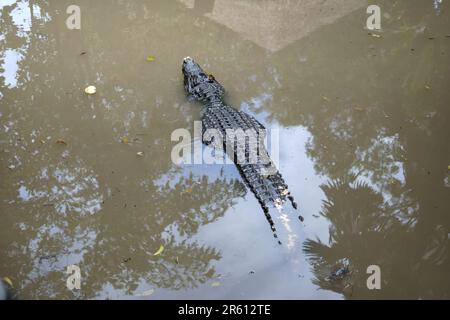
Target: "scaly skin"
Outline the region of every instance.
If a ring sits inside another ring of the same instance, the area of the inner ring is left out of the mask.
[[[271,160],[263,143],[266,134],[265,127],[252,116],[226,105],[223,100],[224,90],[214,77],[206,74],[192,58],[188,57],[183,60],[183,70],[186,93],[192,98],[203,102],[202,119],[204,143],[209,145],[210,141],[204,140],[209,131],[220,133],[222,140],[218,143],[214,140],[216,148],[223,148],[234,161],[242,177],[260,204],[276,238],[275,227],[269,212],[268,204],[274,204],[278,209],[288,198],[294,208],[297,209],[297,205],[290,193],[287,185]],[[240,129],[253,135],[254,140],[244,139],[240,148],[238,143],[233,143],[234,139],[229,132],[234,129]],[[246,156],[245,161],[238,159],[239,152]],[[257,156],[248,161],[252,151]]]

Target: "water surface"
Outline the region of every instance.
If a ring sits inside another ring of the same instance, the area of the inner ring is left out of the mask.
[[[184,0],[180,1],[77,1],[82,13],[81,30],[68,30],[66,9],[72,1],[0,0],[0,276],[11,278],[20,299],[171,299],[175,298],[232,299],[271,299],[450,298],[450,208],[449,91],[450,75],[450,9],[448,1],[417,0],[377,1],[382,11],[382,30],[373,35],[365,28],[367,0],[287,1]],[[195,58],[226,87],[228,103],[255,116],[269,128],[279,129],[279,167],[299,205],[299,212],[287,208],[283,214],[272,212],[283,246],[277,244],[256,200],[243,184],[235,167],[228,165],[173,165],[171,132],[179,128],[193,129],[194,120],[200,120],[200,105],[187,101],[182,87],[181,60],[188,55]],[[82,289],[72,292],[66,288],[66,267],[75,264],[82,269]],[[381,267],[381,290],[368,290],[366,269],[372,264]],[[330,275],[344,265],[350,271],[344,278],[334,279]],[[83,92],[88,85],[96,85],[97,93],[90,97]],[[299,213],[306,217],[303,224],[297,219]],[[153,255],[163,244],[163,254]],[[151,54],[156,61],[146,61]]]

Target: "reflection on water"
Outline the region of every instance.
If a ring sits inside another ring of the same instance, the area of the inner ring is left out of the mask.
[[[448,278],[450,229],[448,194],[450,184],[448,119],[450,51],[448,2],[442,1],[381,1],[383,30],[381,39],[369,36],[364,28],[366,3],[359,1],[326,1],[323,5],[312,1],[141,1],[78,2],[82,10],[82,31],[69,31],[65,27],[67,1],[7,0],[0,3],[0,275],[11,278],[22,298],[135,298],[152,289],[152,298],[449,298],[450,290]],[[185,100],[179,63],[186,54],[194,57],[227,88],[227,102],[255,116],[269,128],[280,127],[280,169],[299,204],[306,223],[300,224],[293,210],[274,216],[284,246],[277,246],[255,199],[246,190],[234,166],[174,166],[170,160],[172,130],[191,127],[199,117],[200,107]],[[67,265],[78,264],[82,271],[82,291],[73,293],[65,288]],[[379,265],[382,272],[382,289],[376,292],[366,289],[367,266]],[[97,95],[87,96],[83,91],[88,84],[97,86]],[[162,255],[153,255],[162,244],[164,248]],[[157,58],[152,63],[145,60],[150,54]]]

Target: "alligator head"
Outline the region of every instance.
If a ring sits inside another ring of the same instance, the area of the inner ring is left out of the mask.
[[[186,57],[183,61],[182,70],[184,77],[184,81],[185,89],[188,95],[192,98],[200,101],[204,101],[221,99],[225,91],[223,87],[216,80],[214,76],[206,74],[200,66],[190,57]]]

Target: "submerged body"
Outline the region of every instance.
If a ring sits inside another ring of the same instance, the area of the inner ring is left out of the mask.
[[[211,132],[216,132],[214,141],[217,148],[223,148],[235,163],[242,177],[260,204],[273,232],[276,231],[273,221],[269,213],[269,205],[273,204],[279,209],[288,198],[295,209],[297,205],[290,193],[287,185],[271,160],[263,142],[266,134],[264,126],[251,116],[225,104],[223,100],[224,90],[214,77],[206,74],[200,66],[191,58],[187,57],[183,62],[184,83],[186,91],[190,97],[204,103],[202,114],[203,140],[204,144],[211,144],[211,140],[204,138]],[[239,139],[239,135],[234,134],[238,131],[246,133],[242,141],[235,141],[235,138]],[[221,138],[218,144],[217,133]]]

